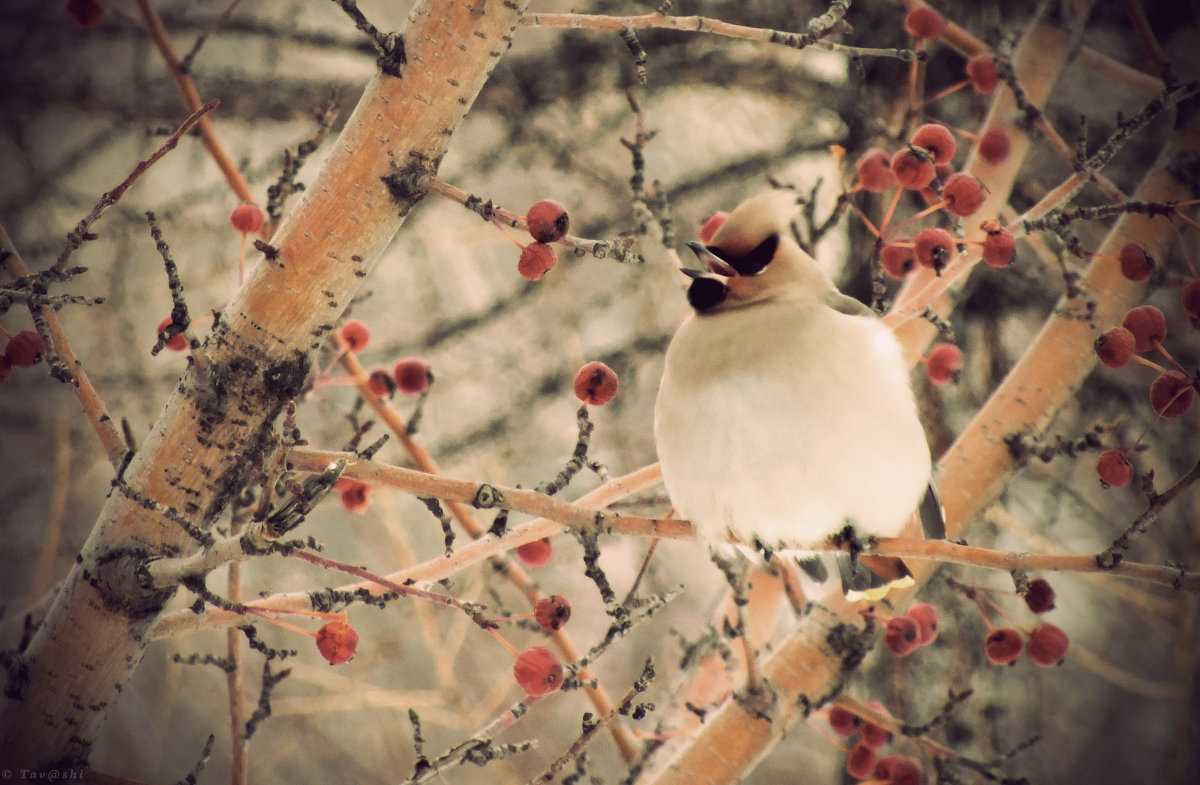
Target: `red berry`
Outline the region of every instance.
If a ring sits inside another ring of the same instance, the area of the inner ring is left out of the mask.
[[[25,368],[30,367],[38,361],[44,352],[44,344],[38,333],[34,330],[26,329],[20,331],[9,340],[6,346],[4,354],[7,361],[12,367]]]
[[[11,374],[11,366],[4,354],[0,354],[0,383],[6,380]]]
[[[98,24],[104,13],[104,7],[93,0],[67,0],[66,11],[79,27],[88,28]]]
[[[846,765],[846,772],[852,777],[858,779],[865,779],[873,773],[877,760],[877,754],[875,748],[867,743],[864,738],[848,754]]]
[[[965,68],[966,73],[976,92],[985,95],[991,94],[995,89],[999,80],[994,60],[991,54],[987,52],[981,52],[968,59]]]
[[[958,372],[964,364],[964,357],[962,352],[957,346],[947,343],[939,343],[932,348],[925,363],[927,377],[935,386],[944,386],[956,380]]]
[[[1181,304],[1184,312],[1191,323],[1194,329],[1200,329],[1200,279],[1191,282],[1185,287],[1181,296]]]
[[[983,260],[990,266],[998,268],[1006,267],[1015,259],[1016,247],[1016,239],[1012,232],[1005,227],[997,231],[987,233],[983,242],[982,255]]]
[[[832,730],[836,733],[842,736],[850,736],[857,732],[862,722],[861,718],[840,706],[834,705],[829,710],[828,721]]]
[[[946,25],[945,19],[935,10],[926,6],[917,6],[908,11],[904,20],[905,30],[913,37],[932,40],[939,37]]]
[[[1150,399],[1154,411],[1161,416],[1169,418],[1181,416],[1190,408],[1194,394],[1194,389],[1188,377],[1181,372],[1172,370],[1161,373],[1153,382],[1150,389]]]
[[[933,123],[923,125],[915,131],[910,141],[911,146],[927,150],[934,160],[934,164],[946,164],[954,157],[956,150],[956,142],[953,135],[945,126]]]
[[[540,200],[527,210],[526,220],[528,231],[535,240],[541,243],[550,243],[562,239],[567,233],[570,222],[569,215],[564,206],[553,200]]]
[[[934,179],[936,172],[933,161],[924,155],[907,148],[896,151],[891,160],[891,168],[899,184],[905,189],[918,191],[929,185]]]
[[[874,777],[890,785],[923,785],[924,781],[923,771],[918,761],[910,757],[898,755],[890,755],[878,760],[874,773]]]
[[[244,234],[259,233],[265,224],[266,218],[261,208],[252,203],[241,203],[231,211],[230,220],[235,229]]]
[[[426,392],[429,388],[433,379],[428,363],[420,357],[405,357],[398,361],[393,368],[393,377],[400,392],[406,395],[416,395]]]
[[[553,547],[548,537],[518,546],[515,550],[517,556],[527,567],[540,567],[546,565],[551,560],[553,553]]]
[[[524,247],[520,255],[518,263],[518,271],[522,277],[530,281],[536,281],[543,277],[547,272],[555,266],[557,258],[553,248],[543,243],[535,242]]]
[[[993,629],[985,638],[985,653],[988,660],[994,664],[1003,665],[1013,663],[1019,656],[1024,646],[1020,634],[1016,629],[1009,627]]]
[[[708,244],[717,231],[729,216],[728,212],[719,211],[710,216],[702,225],[698,232],[698,237],[701,243]]]
[[[919,642],[922,646],[932,643],[938,636],[939,615],[935,607],[926,602],[920,602],[912,605],[907,612],[907,615],[915,619],[920,627],[920,635]]]
[[[367,388],[371,395],[377,398],[388,397],[395,391],[397,386],[390,373],[384,369],[376,369],[369,375],[367,383]]]
[[[1149,256],[1141,246],[1133,242],[1125,244],[1119,255],[1120,263],[1124,277],[1131,281],[1142,281],[1149,277],[1155,266],[1153,258]]]
[[[1131,358],[1134,352],[1136,341],[1134,334],[1124,327],[1115,327],[1100,335],[1094,343],[1094,349],[1104,365],[1111,368],[1118,369],[1124,367]]]
[[[1135,348],[1137,352],[1146,352],[1156,348],[1156,344],[1165,340],[1167,329],[1165,318],[1160,310],[1153,306],[1146,305],[1131,309],[1125,316],[1123,326],[1132,333],[1135,339]]]
[[[995,127],[986,131],[980,138],[978,145],[979,155],[987,162],[994,165],[1003,162],[1009,155],[1011,148],[1011,144],[1008,133],[1002,128]]]
[[[877,148],[872,148],[862,155],[856,163],[856,174],[859,185],[865,190],[874,193],[881,193],[896,185],[896,177],[891,168],[891,158],[884,150]]]
[[[561,686],[563,679],[563,668],[556,655],[547,648],[538,646],[530,648],[518,655],[513,671],[517,682],[529,696],[535,697],[547,694],[556,690]]]
[[[1032,581],[1024,595],[1025,603],[1032,612],[1036,614],[1044,613],[1054,608],[1055,593],[1050,583],[1041,577]]]
[[[914,258],[912,248],[898,245],[887,245],[882,248],[880,257],[883,270],[891,277],[901,281],[914,267]]]
[[[863,724],[861,742],[873,748],[878,749],[890,743],[892,739],[891,732],[882,727],[868,721]],[[889,714],[883,704],[877,701],[870,701],[870,707],[885,715]]]
[[[1028,653],[1031,660],[1039,666],[1051,666],[1062,662],[1069,647],[1069,639],[1065,632],[1060,628],[1052,624],[1043,622],[1037,625],[1031,632],[1028,647]]]
[[[370,330],[365,323],[357,319],[348,319],[341,328],[340,335],[350,352],[359,352],[368,345],[370,338]]]
[[[914,254],[918,263],[922,265],[939,271],[944,268],[951,258],[955,251],[955,242],[953,236],[944,229],[932,227],[921,230],[914,238]]]
[[[982,183],[972,175],[960,172],[952,175],[948,178],[942,192],[943,198],[950,201],[946,207],[947,211],[957,216],[964,217],[969,216],[977,212],[984,201],[984,189]]]
[[[920,626],[916,620],[908,616],[895,616],[890,619],[885,627],[884,638],[885,643],[897,656],[906,656],[920,647]]]
[[[565,625],[571,616],[571,605],[564,597],[557,595],[552,595],[538,601],[535,606],[535,619],[542,628],[549,631],[557,631]]]
[[[334,620],[327,623],[318,631],[316,641],[318,649],[323,657],[332,665],[343,664],[351,659],[355,653],[358,641],[358,635],[352,626],[343,621]]]
[[[1102,452],[1097,461],[1096,470],[1103,484],[1107,487],[1123,487],[1131,481],[1134,470],[1124,451],[1115,449]]]
[[[586,404],[595,405],[604,405],[611,401],[617,393],[619,384],[617,374],[606,365],[598,361],[593,361],[582,367],[577,373],[574,380],[574,391],[577,397]]]
[[[339,493],[341,503],[348,511],[360,514],[364,512],[369,504],[370,486],[362,482],[345,478],[340,478],[334,486]]]
[[[179,333],[167,340],[165,345],[169,350],[176,351],[184,351],[187,347],[187,340],[185,334]],[[172,317],[169,315],[160,322],[156,331],[156,335],[161,335],[172,322]]]

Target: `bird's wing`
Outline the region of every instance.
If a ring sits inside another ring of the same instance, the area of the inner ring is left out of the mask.
[[[945,539],[946,535],[945,520],[945,513],[934,483],[930,482],[919,508],[919,514],[925,539]]]
[[[836,290],[833,290],[821,295],[821,300],[824,305],[840,313],[853,316],[864,316],[874,318],[878,318],[877,314],[868,306],[855,299]]]

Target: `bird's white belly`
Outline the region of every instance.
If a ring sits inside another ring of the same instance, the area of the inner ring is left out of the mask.
[[[877,322],[824,309],[799,315],[782,309],[763,339],[750,343],[710,317],[693,318],[682,328],[670,348],[656,412],[655,431],[666,487],[679,516],[693,521],[702,537],[719,540],[729,531],[746,540],[812,542],[851,522],[859,531],[887,535],[900,529],[922,496],[931,471],[928,450],[898,348],[889,331]],[[841,357],[835,372],[822,358]]]

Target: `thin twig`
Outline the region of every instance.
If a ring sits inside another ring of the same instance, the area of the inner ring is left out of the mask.
[[[82,407],[98,437],[107,457],[115,469],[119,469],[124,461],[127,453],[124,441],[117,426],[81,364],[76,358],[57,317],[52,308],[36,305],[31,301],[28,307],[39,310],[51,332],[52,344],[45,348],[53,352],[71,370],[71,378]],[[21,279],[31,274],[21,258],[4,226],[0,223],[0,263],[14,279]]]
[[[181,70],[181,62],[157,12],[150,0],[137,0],[148,32],[166,64],[180,92],[186,107],[193,113],[201,109],[201,98],[191,78]],[[200,118],[199,131],[204,145],[240,201],[245,202],[254,202],[254,196],[239,169],[224,149],[210,121],[206,118]]]
[[[186,74],[190,73],[192,63],[208,37],[222,26],[229,18],[234,10],[242,0],[233,0],[222,13],[217,16],[212,23],[198,35],[191,49],[181,59],[179,67],[181,73]]]
[[[635,683],[609,711],[597,721],[587,723],[582,735],[548,767],[541,775],[530,781],[530,785],[546,785],[572,760],[576,758],[593,739],[597,732],[613,721],[618,714],[627,714],[634,698],[639,694],[646,691],[655,675],[653,658],[648,657],[643,667],[643,671]]]
[[[1094,558],[1099,569],[1110,570],[1123,563],[1124,553],[1136,538],[1145,533],[1157,518],[1162,509],[1200,478],[1200,461],[1191,470],[1177,481],[1163,494],[1152,493],[1148,508],[1134,520],[1132,524],[1104,551]]]
[[[485,200],[436,178],[430,178],[426,184],[430,192],[445,197],[477,213],[486,220],[498,220],[510,227],[527,230],[525,216],[497,207],[490,199]],[[567,235],[557,242],[572,249],[576,258],[589,255],[599,259],[611,258],[622,263],[644,264],[645,260],[642,254],[631,251],[633,239],[603,240],[594,240],[571,235]]]
[[[838,29],[840,18],[834,9],[848,7],[846,0],[835,0],[830,11],[815,19],[816,27],[805,34],[734,24],[718,19],[699,16],[667,16],[657,12],[634,16],[587,15],[570,13],[552,14],[526,14],[521,21],[521,26],[549,28],[586,29],[601,31],[621,32],[627,29],[665,29],[697,33],[705,33],[733,38],[781,45],[796,49],[802,49],[812,46],[861,57],[868,56],[894,58],[907,62],[926,58],[924,54],[907,49],[857,47],[826,41],[826,36]],[[828,18],[828,27],[823,26]]]
[[[203,120],[205,115],[217,107],[220,102],[215,99],[194,110],[190,116],[146,159],[139,163],[125,179],[113,189],[103,194],[90,213],[68,234],[67,243],[52,268],[61,272],[72,253],[81,246],[84,241],[94,239],[95,235],[90,233],[90,227],[103,213],[109,207],[115,204],[134,183],[155,163],[176,146],[180,138],[199,122]]]

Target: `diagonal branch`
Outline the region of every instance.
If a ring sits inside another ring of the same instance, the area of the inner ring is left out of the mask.
[[[144,653],[154,623],[174,592],[140,587],[129,567],[150,555],[185,555],[199,546],[189,533],[209,530],[277,443],[273,424],[287,402],[299,394],[309,370],[314,338],[328,333],[423,192],[412,184],[435,172],[452,135],[505,50],[523,7],[507,2],[477,15],[472,7],[446,0],[417,3],[410,15],[408,58],[421,67],[410,69],[402,80],[378,74],[370,81],[326,165],[303,200],[295,204],[272,239],[272,259],[259,262],[200,350],[206,362],[190,364],[145,443],[119,476],[88,539],[44,621],[17,662],[0,707],[0,759],[10,766],[59,768],[86,761],[97,733]]]

